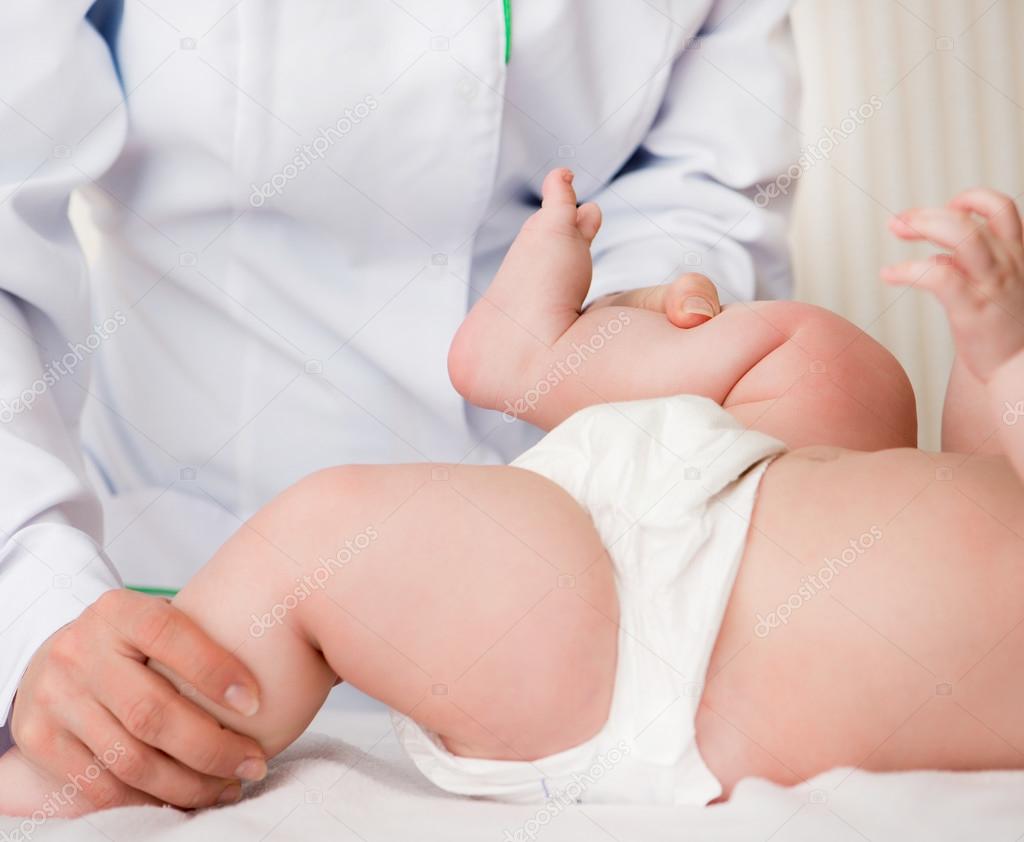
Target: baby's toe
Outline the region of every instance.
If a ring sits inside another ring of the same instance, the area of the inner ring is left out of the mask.
[[[602,214],[598,205],[592,202],[588,202],[577,209],[577,226],[581,233],[588,243],[593,241],[600,228],[602,220]]]
[[[575,174],[567,168],[559,168],[548,173],[543,183],[542,190],[542,207],[546,209],[559,208],[572,208],[575,213],[577,198],[572,184]]]

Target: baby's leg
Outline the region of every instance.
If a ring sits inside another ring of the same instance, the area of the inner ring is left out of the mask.
[[[562,489],[537,474],[505,467],[407,465],[338,467],[310,476],[280,496],[245,525],[177,596],[174,602],[252,669],[261,687],[262,705],[256,716],[246,719],[216,707],[207,708],[227,726],[255,737],[272,756],[302,734],[338,676],[437,733],[456,754],[497,759],[535,759],[577,745],[595,734],[607,719],[616,664],[618,609],[610,562],[588,516]]]
[[[455,387],[474,404],[500,410],[548,430],[578,409],[596,403],[689,393],[714,398],[748,426],[781,438],[793,447],[814,444],[831,444],[866,450],[912,445],[916,443],[916,419],[913,393],[904,372],[892,356],[858,328],[827,310],[791,302],[759,302],[732,306],[702,326],[685,330],[672,326],[662,314],[631,308],[608,307],[578,314],[590,282],[590,245],[600,220],[593,205],[577,209],[573,190],[561,171],[555,171],[544,182],[544,207],[527,222],[485,296],[477,303],[453,341],[448,365]]]
[[[260,711],[249,719],[193,697],[226,726],[256,738],[271,757],[303,733],[339,676],[438,734],[453,753],[476,758],[528,760],[547,756],[586,741],[604,725],[610,705],[617,658],[618,606],[610,561],[588,516],[559,486],[531,472],[503,467],[409,465],[335,467],[310,476],[279,496],[244,525],[174,599],[175,605],[195,619],[217,641],[237,654],[256,676],[262,693]],[[68,782],[43,780],[14,751],[0,757],[0,809],[30,815]],[[89,809],[74,799],[60,814],[68,817]],[[150,663],[189,695],[190,689],[158,663]]]

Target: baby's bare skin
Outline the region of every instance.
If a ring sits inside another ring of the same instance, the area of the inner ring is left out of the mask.
[[[940,209],[913,210],[892,220],[891,229],[903,239],[930,241],[948,253],[883,269],[883,278],[892,284],[912,284],[935,294],[948,312],[958,352],[944,413],[943,443],[951,452],[937,454],[901,449],[866,454],[825,447],[796,451],[778,459],[765,475],[741,569],[713,657],[698,727],[701,748],[728,791],[743,775],[756,774],[791,783],[833,766],[848,765],[872,770],[1021,768],[1024,764],[1024,727],[1019,711],[1024,692],[1024,421],[1017,409],[1024,393],[1024,225],[1011,199],[988,190],[969,190]],[[827,589],[805,579],[849,547],[851,563],[837,566]],[[870,548],[848,544],[871,533]],[[791,604],[784,624],[778,605]],[[774,610],[777,622],[760,624]]]
[[[545,207],[526,225],[492,286],[455,337],[449,362],[454,384],[474,404],[516,412],[547,430],[592,403],[690,393],[712,397],[749,428],[778,436],[793,448],[765,473],[740,571],[712,659],[696,729],[700,750],[727,792],[749,774],[790,784],[840,764],[876,769],[1024,767],[1024,727],[1019,726],[1024,606],[1024,426],[1000,429],[995,455],[928,454],[915,450],[914,400],[905,376],[891,356],[848,322],[816,308],[784,301],[734,306],[688,332],[674,315],[625,306],[622,297],[579,315],[590,276],[590,245],[601,219],[593,204],[578,209],[566,174],[555,172],[545,181]],[[338,677],[435,730],[455,754],[496,759],[537,759],[571,747],[595,734],[607,717],[616,662],[618,606],[610,563],[587,513],[558,486],[532,472],[503,467],[402,465],[331,468],[300,482],[258,513],[183,590],[174,603],[245,661],[259,681],[264,703],[248,720],[207,702],[207,710],[226,726],[252,736],[273,756],[301,734]],[[976,282],[996,311],[979,304],[956,320],[965,394],[984,394],[996,405],[1024,384],[1024,306],[1024,249],[1016,216],[1013,231],[1000,221],[1006,254],[986,241],[994,264],[1014,267],[1004,290]],[[367,524],[380,528],[355,563],[254,638],[249,623]],[[41,778],[14,750],[0,758],[0,811],[29,812],[62,782]],[[607,344],[535,400],[519,401],[579,345],[604,330]],[[946,239],[965,221],[934,214],[913,227]],[[956,441],[976,440],[978,412],[957,412]],[[560,575],[574,578],[575,592],[553,586]],[[91,809],[79,799],[63,815]],[[831,557],[829,588],[819,587]],[[996,351],[984,343],[998,333]],[[432,692],[440,680],[450,693]]]
[[[710,667],[698,728],[699,749],[728,792],[741,777],[756,775],[791,784],[836,766],[855,766],[870,770],[1024,768],[1024,722],[1020,715],[1024,681],[1024,487],[1004,457],[928,453],[910,449],[865,453],[834,448],[807,448],[784,455],[773,463],[763,480],[742,564]],[[847,550],[848,565],[835,564],[831,582],[807,581]],[[771,613],[788,602],[795,606],[784,622],[771,625]]]
[[[898,445],[912,444],[913,411],[905,403],[909,391],[876,346],[844,322],[790,303],[737,305],[690,333],[695,352],[679,356],[681,367],[712,357],[688,377],[686,390],[714,398],[747,426],[779,437],[795,449],[775,461],[763,480],[742,565],[712,661],[697,727],[700,750],[728,793],[739,779],[753,774],[791,784],[841,764],[876,770],[1014,768],[1024,767],[1024,730],[1018,715],[1024,684],[1018,665],[1024,660],[1024,486],[993,433],[1001,406],[990,406],[984,383],[1003,365],[1003,382],[1014,382],[1004,365],[1022,345],[1024,269],[1020,222],[1013,204],[987,191],[969,191],[943,211],[917,211],[894,223],[894,232],[907,239],[931,238],[965,261],[944,258],[887,269],[887,280],[934,289],[948,306],[961,351],[943,438],[957,446],[971,441],[971,454],[933,454]],[[600,390],[608,401],[663,392],[672,372],[663,355],[655,366],[602,371],[592,387],[583,375],[563,389],[557,405],[594,402],[588,390]],[[847,565],[836,565],[827,588],[807,579],[863,535],[872,543]],[[761,618],[792,599],[800,607],[775,628],[761,625]],[[591,311],[572,324],[567,334],[585,335],[603,315]],[[506,316],[516,306],[498,289],[490,298]],[[643,341],[662,342],[647,328],[633,350],[644,359]],[[492,331],[502,317],[478,304]],[[546,407],[539,406],[530,418],[544,427]],[[990,221],[979,226],[971,211]]]

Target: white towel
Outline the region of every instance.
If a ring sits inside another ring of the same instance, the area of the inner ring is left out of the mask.
[[[824,840],[931,842],[938,840],[1016,840],[1024,829],[1024,773],[915,773],[880,775],[837,769],[796,788],[786,789],[753,779],[739,784],[729,804],[705,808],[683,807],[570,806],[558,811],[539,805],[522,806],[467,799],[443,793],[421,778],[397,746],[386,717],[349,714],[334,712],[318,718],[316,726],[360,740],[361,749],[324,735],[307,735],[272,763],[268,779],[247,789],[245,800],[234,806],[187,814],[170,809],[132,808],[109,811],[73,821],[52,820],[19,835],[20,820],[0,818],[0,842],[196,842],[246,840],[331,840],[335,842],[423,842],[461,840],[584,842],[610,840],[747,842],[772,838],[772,842],[820,842]]]

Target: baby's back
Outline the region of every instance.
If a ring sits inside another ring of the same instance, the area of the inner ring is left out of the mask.
[[[698,721],[698,739],[702,754],[728,791],[738,779],[752,774],[791,784],[835,766],[859,766],[873,770],[925,768],[963,769],[1024,767],[1024,604],[1024,488],[1005,459],[899,450],[865,453],[829,448],[806,448],[777,459],[765,475],[737,581],[713,656]]]

